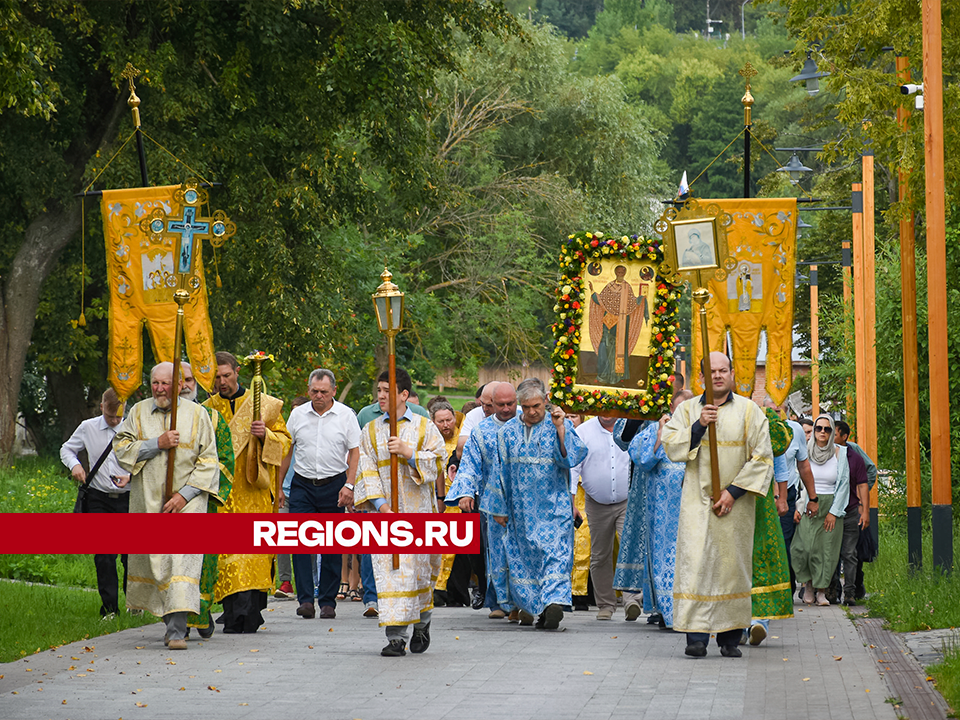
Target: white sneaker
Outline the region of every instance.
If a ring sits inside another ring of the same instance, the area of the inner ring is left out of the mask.
[[[377,602],[369,602],[365,604],[365,608],[363,613],[363,617],[370,618],[377,618],[379,615]]]
[[[767,631],[762,624],[756,623],[751,626],[749,632],[749,644],[752,646],[759,646],[767,636]]]

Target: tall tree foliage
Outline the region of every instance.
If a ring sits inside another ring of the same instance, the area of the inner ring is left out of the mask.
[[[456,69],[452,39],[459,31],[478,43],[486,32],[511,32],[517,28],[499,4],[435,0],[423,2],[292,0],[283,3],[157,2],[19,2],[4,0],[0,10],[9,47],[0,56],[0,204],[4,241],[0,262],[3,302],[0,335],[0,458],[10,451],[21,379],[43,284],[80,225],[80,207],[70,196],[102,166],[120,136],[126,95],[117,89],[119,73],[129,60],[144,72],[140,84],[146,131],[205,177],[226,183],[216,200],[246,229],[224,258],[226,282],[242,297],[229,307],[215,297],[212,303],[219,321],[255,340],[277,323],[300,321],[303,332],[287,335],[291,352],[318,359],[351,330],[349,315],[337,313],[340,324],[330,322],[348,278],[317,265],[316,259],[339,252],[328,230],[342,219],[361,220],[374,229],[383,214],[372,185],[388,187],[395,213],[410,214],[431,195],[424,125],[433,96],[434,73]],[[135,160],[123,157],[102,176],[102,183],[115,187],[139,184]],[[179,182],[185,171],[165,154],[155,153],[150,162],[154,182]],[[227,345],[240,346],[241,338],[226,334]]]
[[[808,51],[821,70],[831,74],[820,82],[823,99],[809,103],[805,126],[829,139],[819,157],[839,170],[819,182],[814,192],[831,203],[849,199],[849,182],[859,180],[860,155],[867,150],[875,155],[877,195],[877,368],[879,404],[877,410],[879,463],[890,468],[903,467],[904,452],[900,267],[898,227],[901,216],[909,207],[917,211],[917,307],[921,419],[929,416],[929,404],[924,257],[924,115],[913,110],[913,97],[900,94],[894,72],[895,52],[909,58],[912,82],[922,82],[922,36],[920,3],[906,4],[887,0],[871,3],[843,3],[832,0],[791,0],[771,8],[781,16],[795,41],[792,65],[798,71]],[[956,202],[960,173],[960,131],[948,119],[960,109],[960,15],[951,4],[942,4],[945,168],[943,186],[947,199],[947,261],[948,307],[960,296],[956,251],[960,221]],[[822,388],[842,390],[855,365],[852,349],[834,340],[825,350]],[[825,315],[827,332],[835,339],[843,333],[842,311],[828,302]],[[897,172],[902,169],[910,175],[911,198],[903,205],[897,201]],[[960,330],[950,318],[949,357],[957,358]],[[904,107],[913,113],[905,131],[897,122],[896,110]],[[921,420],[921,444],[928,447],[929,426]],[[951,432],[956,435],[960,412],[951,412]],[[953,381],[950,388],[951,397],[960,393],[960,381]],[[953,454],[954,473],[960,471],[960,458]]]

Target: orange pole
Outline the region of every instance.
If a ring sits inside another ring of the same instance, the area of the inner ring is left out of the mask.
[[[866,443],[867,433],[864,420],[864,407],[866,378],[864,349],[865,333],[864,321],[865,317],[864,269],[863,264],[864,253],[863,232],[863,198],[862,183],[853,183],[853,234],[852,249],[853,271],[854,329],[855,359],[855,399],[857,438],[858,443]]]
[[[811,324],[811,378],[812,400],[812,413],[814,420],[820,413],[819,355],[818,294],[818,265],[810,265],[810,302]]]
[[[852,290],[853,286],[852,269],[852,241],[848,239],[842,239],[842,270],[844,313],[844,348],[848,353],[853,344],[853,324],[852,320],[853,308]],[[852,379],[846,378],[846,396],[845,407],[848,418],[855,419],[855,411]],[[851,436],[856,441],[857,436],[855,422],[851,426]],[[856,192],[852,196],[856,198]]]
[[[949,377],[945,227],[941,10],[940,0],[922,0],[926,212],[928,288],[929,378],[932,492],[932,532],[934,565],[946,571],[952,570],[953,561],[952,534],[952,511]]]
[[[918,336],[916,309],[916,264],[914,218],[913,210],[902,210],[899,223],[901,279],[902,349],[903,355],[906,476],[908,515],[908,554],[910,565],[919,568],[922,563],[921,473],[920,466],[919,381],[917,340]],[[909,174],[901,166],[898,172],[898,195],[901,206],[910,206]],[[897,55],[896,64],[898,81],[903,85],[911,80],[908,58]],[[910,111],[905,106],[897,109],[897,117],[902,131],[905,135],[909,128]]]
[[[875,264],[875,208],[874,157],[871,150],[863,155],[862,161],[863,175],[863,232],[862,236],[863,258],[862,264],[863,274],[864,386],[864,395],[861,407],[865,432],[862,438],[863,448],[870,458],[878,463],[877,422],[876,347],[876,319]],[[870,495],[870,504],[872,508],[878,508],[878,489],[876,485]]]

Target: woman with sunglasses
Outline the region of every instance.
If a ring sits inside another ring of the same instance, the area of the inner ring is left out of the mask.
[[[847,448],[835,444],[835,423],[829,415],[823,414],[816,418],[812,437],[808,442],[808,455],[815,482],[816,497],[806,498],[806,490],[798,501],[795,520],[800,523],[790,549],[797,581],[805,583],[803,598],[804,603],[825,606],[830,604],[825,595],[838,562],[843,538],[843,524],[837,525],[836,519],[844,516],[849,494],[850,474],[846,456]]]

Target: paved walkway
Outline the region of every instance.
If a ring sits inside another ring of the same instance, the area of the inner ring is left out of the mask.
[[[164,648],[159,624],[80,642],[0,666],[0,718],[223,718],[342,719],[552,719],[604,720],[611,718],[761,719],[842,720],[897,717],[875,663],[855,627],[840,608],[796,606],[796,619],[772,622],[770,637],[758,648],[744,647],[743,659],[721,658],[714,644],[705,659],[685,658],[683,636],[639,622],[596,622],[594,613],[567,613],[560,631],[540,631],[486,618],[486,611],[442,607],[434,612],[431,648],[424,654],[391,659],[378,656],[385,639],[375,620],[363,619],[361,603],[341,603],[337,620],[303,620],[295,615],[296,602],[270,600],[265,627],[253,636],[215,634],[209,641],[190,640],[188,651],[172,652]]]

